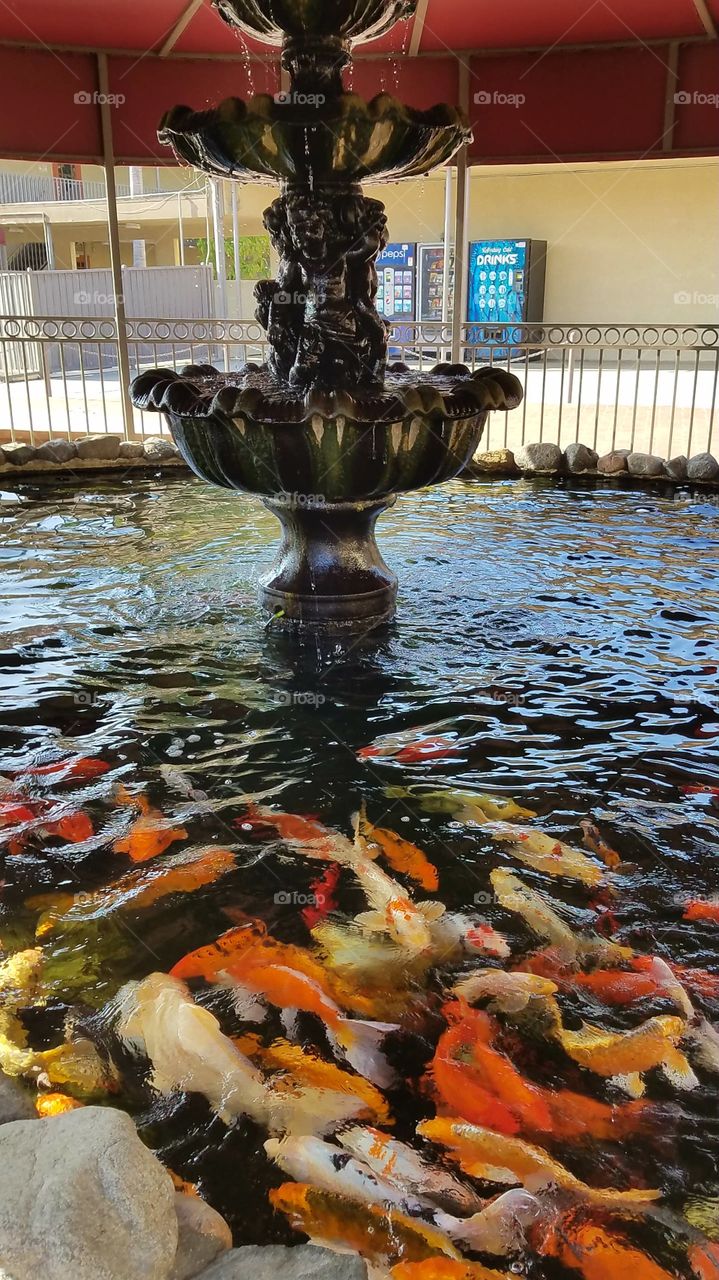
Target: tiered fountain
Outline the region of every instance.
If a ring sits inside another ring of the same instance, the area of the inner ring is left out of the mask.
[[[489,367],[472,372],[463,365],[440,364],[425,374],[399,363],[387,365],[388,327],[375,308],[377,256],[387,242],[384,205],[361,194],[361,179],[390,180],[424,174],[450,159],[472,135],[462,116],[450,106],[414,111],[384,93],[367,102],[343,89],[342,74],[350,62],[350,42],[373,39],[413,13],[416,0],[213,0],[222,18],[237,30],[282,47],[281,64],[289,76],[289,89],[275,98],[258,94],[249,103],[233,98],[206,112],[177,106],[161,122],[159,137],[178,157],[211,174],[243,180],[281,181],[281,194],[265,213],[265,223],[280,259],[278,280],[257,283],[258,318],[267,330],[271,353],[268,363],[225,374],[208,365],[146,371],[132,385],[135,406],[165,412],[180,453],[199,476],[216,485],[258,494],[282,523],[283,537],[277,562],[263,581],[263,604],[282,620],[323,627],[367,628],[393,617],[398,581],[382,559],[373,534],[377,518],[401,493],[456,477],[476,449],[489,411],[511,409],[521,401],[521,386],[512,374]]]

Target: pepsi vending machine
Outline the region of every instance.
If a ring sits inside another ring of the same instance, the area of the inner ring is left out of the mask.
[[[486,339],[492,344],[478,352],[484,357],[505,358],[511,352],[512,326],[542,320],[543,315],[547,242],[536,240],[491,240],[470,243],[467,318],[470,325],[476,324],[478,328],[469,330],[469,340],[474,344],[481,343]],[[515,332],[515,341],[519,341],[519,334]]]
[[[413,322],[415,317],[416,263],[416,243],[389,243],[377,259],[378,289],[376,304],[380,315],[389,323],[393,325],[397,339],[403,342],[411,341],[412,334],[409,328],[402,330],[401,321]],[[391,353],[398,353],[398,348],[391,349]]]

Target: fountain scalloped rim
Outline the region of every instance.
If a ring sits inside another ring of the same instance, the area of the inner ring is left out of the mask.
[[[161,144],[170,146],[179,158],[204,171],[228,177],[251,176],[254,181],[310,182],[312,172],[331,173],[331,182],[390,181],[419,175],[450,160],[462,145],[472,141],[473,133],[461,111],[442,103],[425,110],[410,108],[385,92],[368,101],[348,91],[336,97],[329,109],[279,102],[265,93],[245,101],[233,96],[222,101],[217,107],[200,112],[181,104],[164,115],[157,134]]]
[[[332,14],[327,22],[327,0],[319,0],[314,4],[293,5],[291,0],[212,0],[213,6],[225,22],[233,28],[244,32],[264,43],[280,44],[285,36],[308,39],[338,36],[342,40],[352,40],[359,43],[376,39],[390,29],[397,21],[409,19],[415,12],[417,0],[360,0],[332,0]]]

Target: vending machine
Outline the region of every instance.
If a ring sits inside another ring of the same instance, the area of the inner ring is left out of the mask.
[[[394,333],[398,341],[406,343],[412,340],[412,329],[401,327],[401,321],[413,322],[415,317],[416,264],[416,243],[389,243],[377,259],[378,289],[376,304],[380,315],[393,326]],[[402,353],[398,347],[390,347],[390,355],[398,359]]]
[[[443,315],[445,260],[445,244],[423,244],[418,246],[418,289],[417,312],[419,321],[442,321]],[[449,256],[449,287],[448,296],[450,308],[454,285],[454,248],[450,245]]]
[[[526,240],[491,240],[470,243],[467,315],[470,326],[476,324],[478,328],[469,330],[469,341],[475,344],[487,340],[493,345],[481,351],[483,357],[505,358],[511,349],[512,326],[543,319],[546,255],[546,241]]]

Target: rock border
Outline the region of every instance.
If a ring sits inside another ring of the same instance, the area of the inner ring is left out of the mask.
[[[556,477],[610,481],[635,481],[679,485],[699,486],[712,490],[719,490],[719,461],[708,451],[690,457],[680,456],[665,460],[659,456],[626,449],[616,449],[600,457],[593,449],[579,442],[572,443],[563,450],[556,444],[540,442],[524,445],[514,453],[507,448],[476,454],[463,473],[462,478],[469,479]]]
[[[87,471],[133,471],[161,467],[171,467],[189,470],[172,440],[161,436],[130,440],[109,433],[84,436],[71,441],[60,437],[35,445],[20,441],[0,443],[0,478],[18,478],[33,475],[71,475]]]

